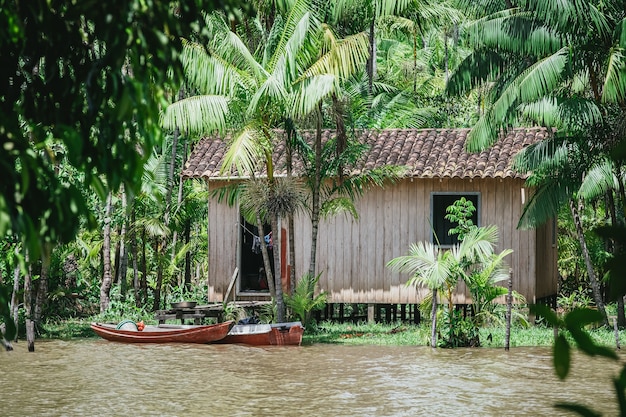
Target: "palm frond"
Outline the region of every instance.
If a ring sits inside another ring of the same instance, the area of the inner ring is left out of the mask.
[[[623,52],[624,52],[625,48],[614,48],[611,53],[608,60],[608,66],[602,91],[602,101],[609,103],[622,103],[626,101],[626,63]]]
[[[234,135],[229,144],[228,149],[224,156],[221,169],[220,171],[221,175],[229,175],[234,172],[238,172],[238,176],[247,176],[252,175],[256,172],[258,161],[263,159],[264,155],[259,146],[262,135],[254,125],[248,125]]]
[[[593,200],[604,195],[608,192],[618,190],[619,186],[617,178],[614,173],[615,171],[615,165],[613,161],[609,160],[603,160],[603,161],[593,166],[586,174],[579,189],[578,194],[582,197],[588,200]]]
[[[369,40],[367,34],[364,32],[349,36],[338,41],[327,26],[325,26],[325,32],[328,45],[326,46],[327,52],[323,55],[305,71],[302,77],[310,77],[315,75],[330,74],[337,76],[339,80],[346,80],[362,69],[365,62],[369,57]]]
[[[564,204],[568,202],[572,195],[572,190],[568,187],[561,184],[559,180],[550,180],[539,184],[524,208],[517,227],[521,229],[532,229],[544,224],[549,220],[556,217],[560,208]]]
[[[314,111],[320,102],[331,94],[335,89],[335,77],[329,74],[313,76],[301,81],[298,87],[294,93],[290,95],[287,107],[287,113],[290,117],[297,118],[301,118],[309,114]]]
[[[201,95],[186,98],[170,104],[162,115],[161,122],[161,126],[172,131],[176,128],[189,132],[197,134],[203,134],[218,131],[224,131],[226,124],[226,119],[228,112],[228,99],[223,96],[213,96]]]

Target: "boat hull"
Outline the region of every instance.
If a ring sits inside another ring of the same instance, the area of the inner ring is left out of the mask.
[[[297,346],[301,345],[304,329],[299,321],[291,323],[283,323],[267,325],[235,325],[227,336],[216,342],[227,344],[242,344],[254,346]]]
[[[129,343],[212,343],[224,338],[232,327],[235,322],[229,321],[212,325],[201,325],[197,326],[183,325],[172,325],[146,326],[143,331],[133,330],[117,329],[114,325],[110,325],[98,323],[92,323],[91,327],[97,335],[109,341]]]

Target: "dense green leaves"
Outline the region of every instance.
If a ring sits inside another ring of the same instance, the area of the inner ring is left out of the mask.
[[[34,258],[45,241],[68,242],[74,237],[84,218],[90,226],[95,225],[81,190],[94,189],[104,199],[106,187],[116,190],[124,183],[132,191],[140,182],[143,165],[161,139],[158,115],[168,93],[177,90],[182,73],[179,61],[181,37],[200,27],[200,9],[211,10],[217,5],[211,1],[162,2],[150,0],[92,2],[88,1],[33,1],[25,3],[3,0],[0,4],[0,49],[4,64],[0,68],[0,142],[3,151],[0,156],[0,237],[10,233],[25,239]],[[83,174],[70,182],[61,182],[55,176],[55,166],[66,161]],[[235,16],[237,0],[218,4]],[[55,144],[59,144],[63,152],[59,153]]]

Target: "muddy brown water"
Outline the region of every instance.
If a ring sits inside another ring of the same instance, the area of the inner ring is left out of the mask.
[[[620,365],[601,358],[575,357],[571,377],[563,383],[554,376],[550,348],[514,348],[509,352],[491,348],[449,350],[420,347],[317,345],[297,347],[250,347],[234,345],[132,345],[90,339],[78,341],[37,341],[35,354],[26,352],[26,342],[19,342],[13,352],[0,352],[0,415],[5,416],[408,416],[540,416],[571,415],[552,407],[555,402],[581,402],[608,415],[617,415],[611,380],[618,373]]]

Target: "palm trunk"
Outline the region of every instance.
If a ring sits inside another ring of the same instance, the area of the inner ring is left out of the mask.
[[[275,299],[276,295],[275,285],[274,278],[271,268],[271,264],[268,252],[266,243],[264,239],[265,233],[262,220],[259,213],[257,211],[256,218],[258,231],[261,241],[261,249],[268,286],[269,291],[272,298]]]
[[[141,305],[140,288],[138,268],[138,263],[137,258],[138,254],[136,236],[136,216],[135,205],[131,203],[131,207],[129,231],[130,251],[132,259],[133,287],[135,302],[135,306],[140,307]]]
[[[111,240],[111,223],[112,201],[112,196],[109,191],[106,202],[103,235],[103,247],[102,251],[103,263],[103,278],[100,290],[100,312],[103,313],[108,309],[110,302],[110,291],[112,283],[110,248]]]
[[[316,277],[316,261],[317,241],[319,225],[320,209],[321,168],[322,139],[321,108],[321,103],[318,109],[318,116],[316,124],[315,150],[315,172],[313,182],[311,189],[312,193],[312,206],[311,221],[312,227],[311,246],[309,272],[309,277]]]
[[[185,258],[184,281],[184,287],[187,292],[191,292],[192,287],[191,278],[191,265],[192,261],[191,252],[187,251],[185,254]],[[185,225],[184,232],[184,243],[187,244],[190,242],[191,228],[191,222],[187,221]]]
[[[436,349],[437,343],[437,289],[432,289],[432,299],[431,322],[431,347]]]
[[[370,56],[367,62],[368,88],[368,93],[372,95],[373,89],[373,82],[375,74],[376,52],[375,26],[375,18],[371,18],[369,35],[370,49]]]
[[[128,287],[126,278],[128,266],[128,248],[126,244],[127,224],[128,220],[127,209],[127,201],[124,187],[122,187],[121,198],[122,208],[122,212],[124,215],[120,233],[120,257],[118,277],[120,284],[120,291],[122,300],[125,300],[127,292],[127,287]]]
[[[571,199],[570,202],[570,209],[576,229],[577,234],[583,257],[585,263],[597,309],[603,315],[603,324],[608,326],[608,321],[603,300],[601,295],[599,283],[592,265],[583,230],[578,210],[575,200]]]
[[[285,322],[285,307],[283,293],[281,263],[281,254],[280,250],[281,246],[281,232],[279,228],[278,216],[274,215],[271,220],[273,236],[273,246],[274,268],[275,292],[276,307],[277,313],[276,321],[279,323]]]
[[[288,213],[288,234],[289,256],[288,266],[290,264],[289,275],[289,294],[293,294],[296,285],[295,266],[295,235],[294,233],[295,229],[293,213]],[[286,163],[287,175],[288,179],[292,177],[293,163],[293,139],[294,131],[290,119],[286,124],[288,128],[287,129]]]

